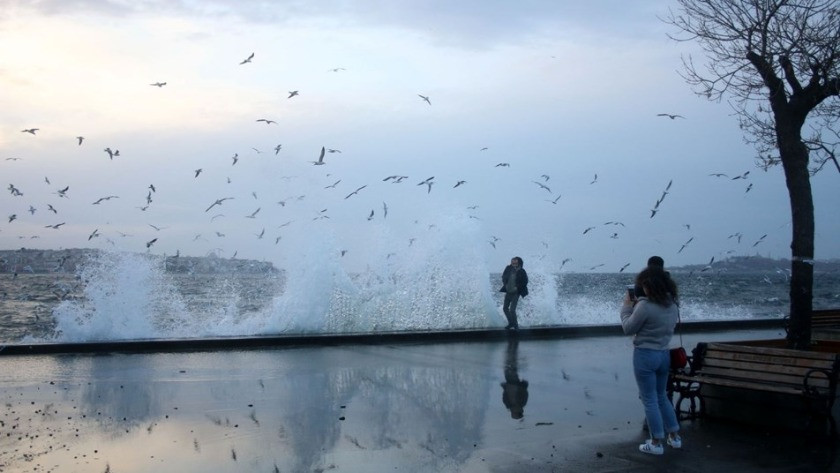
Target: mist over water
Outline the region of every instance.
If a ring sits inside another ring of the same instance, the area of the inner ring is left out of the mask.
[[[302,226],[303,231],[286,237],[297,252],[288,259],[293,262],[279,271],[241,261],[248,270],[226,271],[190,270],[186,272],[167,270],[165,257],[122,252],[95,253],[78,268],[75,280],[58,281],[58,274],[22,274],[15,282],[29,293],[3,300],[4,309],[0,316],[5,342],[62,342],[194,338],[291,334],[325,334],[501,328],[507,323],[501,311],[500,272],[514,254],[487,261],[482,250],[487,241],[469,220],[453,216],[446,224],[433,228],[416,241],[385,225],[373,228],[365,252],[353,256],[366,262],[363,270],[349,271],[343,258],[340,241],[333,235]],[[548,258],[522,254],[530,280],[528,297],[519,301],[518,314],[521,327],[618,324],[618,313],[625,285],[632,283],[636,270],[621,273],[557,273],[558,263]],[[680,288],[682,320],[736,320],[785,317],[788,310],[788,280],[785,272],[730,274],[710,271],[694,274],[672,273]],[[836,307],[840,299],[840,274],[820,273],[815,276],[814,308]],[[71,285],[77,288],[74,295],[59,302],[51,293]]]

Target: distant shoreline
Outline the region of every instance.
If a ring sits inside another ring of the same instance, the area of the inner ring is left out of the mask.
[[[81,263],[106,252],[98,249],[84,248],[50,250],[21,248],[14,250],[0,250],[0,273],[34,273],[75,272]],[[206,274],[236,272],[245,273],[277,273],[282,272],[270,262],[246,259],[224,258],[213,255],[200,257],[172,255],[174,256],[135,253],[164,262],[166,271],[174,273],[193,273]],[[709,263],[667,267],[668,270],[676,274],[712,272],[726,271],[732,273],[771,272],[789,272],[791,263],[789,259],[775,259],[756,256],[733,256],[722,260]],[[815,273],[825,273],[840,272],[840,260],[815,260]]]

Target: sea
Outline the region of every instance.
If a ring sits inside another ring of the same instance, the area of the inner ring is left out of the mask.
[[[452,262],[451,255],[417,260],[407,264],[384,265],[358,272],[347,272],[330,259],[291,270],[171,271],[164,258],[125,252],[97,252],[73,271],[0,273],[0,344],[199,338],[427,331],[502,327],[507,323],[501,311],[500,273],[489,271],[486,264],[469,264],[470,259]],[[520,301],[518,311],[520,327],[536,327],[617,324],[625,287],[633,282],[634,273],[566,273],[534,260],[528,267],[530,296]],[[785,270],[736,272],[711,270],[686,272],[671,271],[680,291],[681,316],[684,321],[739,320],[786,317],[789,310],[789,276]],[[814,309],[840,307],[840,272],[814,272]]]

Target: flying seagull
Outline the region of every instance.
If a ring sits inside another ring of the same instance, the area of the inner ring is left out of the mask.
[[[252,59],[253,59],[255,54],[252,52],[246,59],[241,62],[240,61],[240,65],[246,64],[247,63],[251,63]]]
[[[345,200],[352,196],[356,194],[361,190],[367,187],[367,185],[363,185],[352,192],[345,197]]]
[[[323,161],[326,150],[326,148],[322,146],[322,147],[318,161],[313,161],[313,164],[316,165],[321,165],[325,164],[324,161]]]
[[[234,198],[232,197],[224,197],[226,198],[217,199],[204,211],[207,212],[215,206],[218,205],[220,206],[225,200],[229,200]]]
[[[151,86],[155,86],[159,88],[161,88],[167,84],[166,82],[158,82],[150,84]]]
[[[31,128],[27,129],[21,130],[21,132],[28,133],[35,135],[39,128]]]
[[[418,94],[418,96],[428,104],[431,105],[431,104],[430,100],[428,96],[423,96],[425,95]]]
[[[78,145],[80,146],[84,140],[85,139],[84,136],[77,136],[76,138],[78,141]]]
[[[677,118],[684,118],[682,119],[686,118],[682,116],[677,114],[660,113],[656,115],[670,118],[672,120],[676,119]]]
[[[289,91],[289,96],[286,98],[289,99],[295,96],[299,95],[298,89],[293,91]]]

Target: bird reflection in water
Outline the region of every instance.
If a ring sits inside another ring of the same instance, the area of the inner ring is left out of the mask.
[[[512,419],[522,419],[524,415],[524,408],[528,400],[528,382],[519,378],[518,369],[518,339],[512,337],[508,342],[505,359],[504,370],[505,383],[501,383],[502,390],[502,400],[505,406],[510,412]]]

